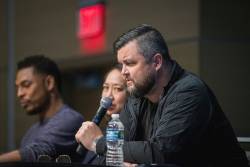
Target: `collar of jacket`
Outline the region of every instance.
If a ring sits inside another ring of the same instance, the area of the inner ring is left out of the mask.
[[[181,77],[184,72],[184,70],[176,61],[172,60],[170,62],[172,65],[170,73],[170,80],[166,86],[164,87],[164,91],[162,95],[163,96],[165,96],[168,91],[173,84]],[[139,113],[140,109],[139,111],[140,104],[142,104],[146,99],[144,97],[138,98],[132,96],[130,97],[134,103],[130,104],[135,106],[133,107],[129,105],[129,107],[131,107],[135,109],[134,112],[130,112],[133,122],[131,122],[131,126],[129,127],[136,127],[137,125]],[[134,138],[135,136],[135,128],[130,128],[134,130],[130,131],[130,138]],[[133,111],[132,109],[129,111]]]
[[[174,60],[171,60],[172,68],[171,66],[170,76],[170,80],[166,86],[164,87],[164,91],[162,95],[162,96],[166,95],[166,94],[170,88],[176,81],[180,79],[180,78],[183,74],[184,73],[184,69]]]

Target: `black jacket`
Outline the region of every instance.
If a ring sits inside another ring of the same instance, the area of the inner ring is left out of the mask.
[[[196,76],[182,69],[174,60],[171,72],[171,79],[167,86],[164,88],[164,92],[161,97],[153,120],[151,136],[149,140],[144,140],[138,141],[135,136],[140,130],[138,124],[141,121],[140,114],[143,110],[144,106],[148,103],[148,99],[130,97],[127,102],[123,111],[121,112],[120,117],[125,127],[124,157],[125,161],[140,164],[150,164],[154,163],[159,164],[177,164],[181,166],[238,166],[247,166],[248,161],[244,152],[240,147],[232,128],[228,120],[225,116],[211,90],[207,87],[205,83]],[[101,154],[105,153],[105,137],[97,143],[97,152]]]

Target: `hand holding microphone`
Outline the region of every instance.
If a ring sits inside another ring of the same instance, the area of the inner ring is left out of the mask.
[[[93,140],[97,137],[101,136],[102,134],[101,130],[95,126],[96,125],[99,125],[102,119],[106,113],[107,109],[112,105],[112,99],[108,97],[103,97],[100,102],[100,106],[97,111],[91,122],[88,121],[83,123],[82,127],[80,128],[75,137],[78,142],[81,143],[81,141],[89,148],[87,149],[91,149],[91,144],[89,143],[93,143]],[[84,155],[86,152],[87,151],[85,147],[81,144],[79,144],[76,151],[79,154]],[[95,123],[95,125],[94,125],[93,123]]]

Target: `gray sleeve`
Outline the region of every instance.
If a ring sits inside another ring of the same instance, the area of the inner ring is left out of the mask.
[[[65,154],[70,155],[75,153],[76,148],[78,144],[75,140],[75,135],[77,131],[81,125],[83,121],[83,117],[79,114],[77,112],[77,114],[69,112],[61,112],[63,113],[59,113],[56,117],[51,118],[47,124],[39,130],[39,134],[35,136],[32,136],[33,140],[20,149],[20,150],[22,161],[27,161],[32,162],[36,161],[39,155],[48,155],[53,158],[55,158],[59,155],[61,154]]]
[[[52,157],[54,157],[56,155],[56,151],[54,145],[49,143],[49,141],[36,141],[34,142],[29,144],[19,150],[20,152],[22,161],[27,162],[35,162],[37,159],[39,155],[48,155]]]

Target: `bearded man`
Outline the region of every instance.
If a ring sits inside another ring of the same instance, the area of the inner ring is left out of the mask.
[[[125,129],[125,139],[123,147],[125,166],[136,166],[136,164],[158,164],[158,166],[210,167],[241,166],[248,166],[248,162],[245,153],[240,147],[232,128],[210,88],[197,76],[184,69],[175,61],[169,55],[167,45],[164,39],[158,30],[149,25],[140,25],[121,35],[114,43],[114,51],[117,56],[118,63],[122,65],[122,74],[126,81],[128,91],[131,95],[128,99],[123,110],[120,114],[120,118],[124,125]],[[84,122],[82,126],[76,135],[76,139],[86,147],[100,155],[105,155],[106,151],[106,145],[105,138],[99,128],[93,122]]]

